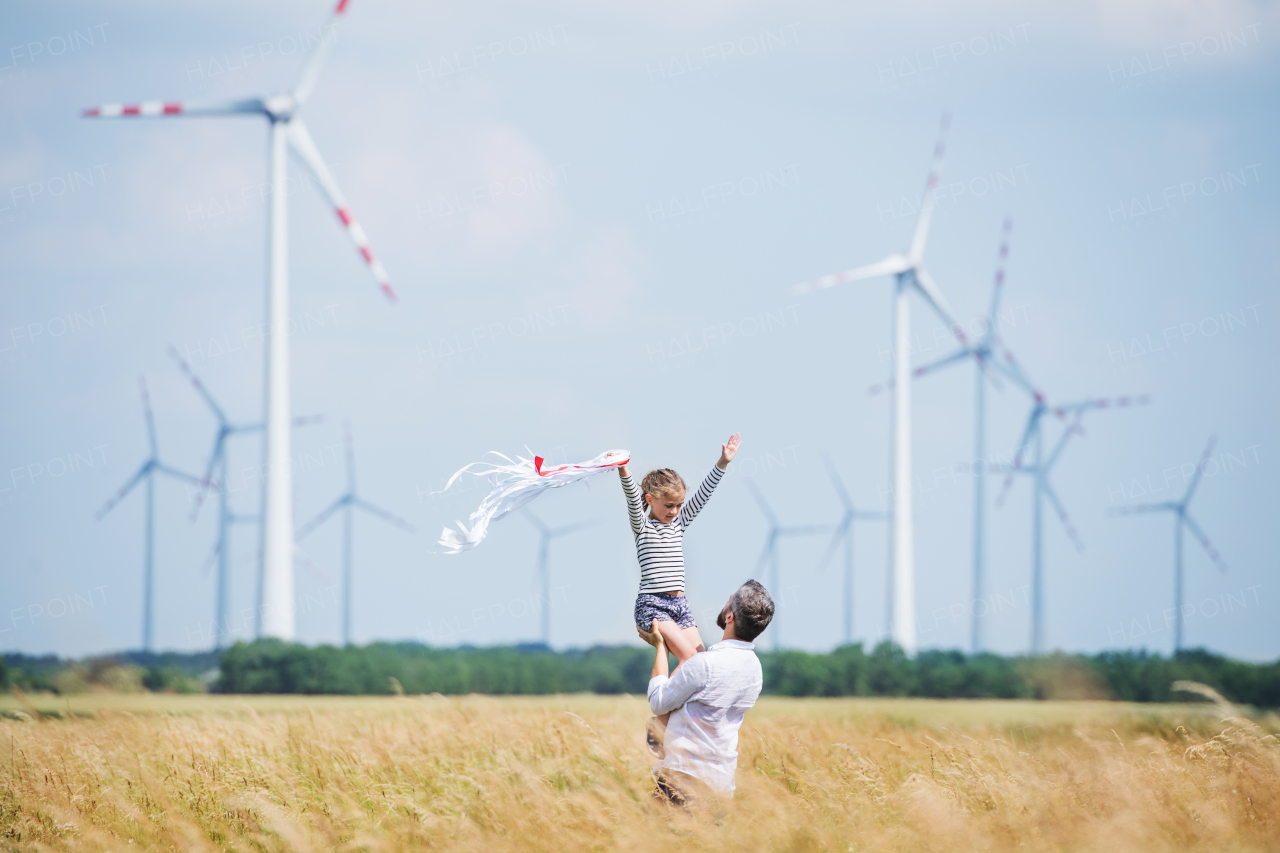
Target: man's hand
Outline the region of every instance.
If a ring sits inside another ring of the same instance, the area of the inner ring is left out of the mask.
[[[665,641],[660,633],[657,629],[656,624],[653,624],[650,631],[645,631],[637,625],[637,630],[638,636],[650,645],[656,648],[661,645],[665,647]]]
[[[738,450],[741,443],[740,433],[736,433],[731,435],[726,443],[722,444],[722,454],[717,464],[723,470],[727,469],[727,465],[731,462]]]

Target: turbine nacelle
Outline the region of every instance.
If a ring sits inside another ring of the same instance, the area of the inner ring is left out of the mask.
[[[273,121],[288,121],[294,116],[300,106],[299,102],[290,94],[279,94],[268,97],[262,101],[263,112]]]

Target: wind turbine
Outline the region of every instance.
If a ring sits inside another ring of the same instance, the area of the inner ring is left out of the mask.
[[[95,519],[100,520],[122,501],[137,484],[145,479],[146,483],[143,613],[143,650],[150,653],[153,649],[154,558],[154,508],[155,474],[161,474],[189,483],[201,483],[196,477],[168,466],[160,460],[156,432],[145,378],[140,376],[139,381],[144,413],[148,434],[150,454],[133,477],[96,513]]]
[[[1069,404],[1050,407],[1040,394],[1031,411],[1012,466],[1008,468],[1003,490],[997,501],[997,506],[1002,505],[1015,473],[1030,475],[1034,482],[1032,500],[1032,583],[1031,654],[1043,654],[1043,564],[1042,503],[1045,498],[1051,503],[1068,535],[1079,552],[1083,552],[1083,544],[1060,500],[1049,481],[1049,474],[1072,435],[1083,434],[1082,419],[1085,412],[1147,404],[1148,395],[1110,399],[1091,399]],[[1074,417],[1046,458],[1043,454],[1043,416],[1050,413],[1065,421],[1069,414]],[[1024,453],[1029,446],[1033,449],[1034,461],[1024,465]]]
[[[1183,527],[1188,526],[1220,571],[1226,572],[1227,566],[1200,527],[1189,515],[1187,507],[1199,482],[1216,441],[1216,437],[1211,437],[1181,500],[1142,504],[1112,510],[1112,514],[1122,515],[1166,511],[1176,514],[1174,546],[1174,594],[1177,619],[1175,630],[1175,653],[1182,650],[1184,625],[1183,610],[1184,575],[1183,568]]]
[[[354,463],[351,435],[349,425],[344,430],[345,450],[347,474],[347,490],[328,507],[300,529],[297,536],[299,542],[340,509],[344,510],[343,585],[343,645],[351,645],[352,564],[352,521],[354,509],[361,509],[381,519],[412,533],[416,530],[411,524],[363,499],[356,494]]]
[[[907,654],[914,654],[917,644],[915,613],[913,526],[911,490],[912,474],[910,387],[910,293],[917,290],[941,317],[963,345],[968,346],[962,327],[954,321],[949,306],[922,262],[935,199],[935,191],[943,160],[943,142],[948,120],[944,117],[912,242],[906,254],[894,253],[874,263],[793,286],[791,293],[803,294],[845,283],[889,275],[895,276],[895,292],[891,321],[894,363],[891,412],[890,477],[893,495],[890,548],[892,572],[889,580],[891,631],[894,640]]]
[[[526,507],[523,512],[540,533],[539,551],[536,572],[542,588],[543,604],[541,620],[542,644],[550,648],[550,615],[551,597],[549,563],[549,547],[552,539],[575,532],[592,525],[594,521],[581,522],[550,529]]]
[[[169,353],[211,410],[219,425],[212,450],[191,515],[194,521],[202,505],[206,489],[216,486],[219,500],[218,531],[214,549],[218,559],[214,626],[215,648],[222,649],[230,626],[230,525],[234,523],[252,523],[260,520],[260,516],[236,513],[231,510],[229,503],[228,459],[226,449],[226,441],[234,435],[262,431],[262,423],[246,424],[234,424],[230,422],[209,391],[174,347],[170,346]],[[293,418],[294,426],[322,422],[322,416]]]
[[[850,645],[853,640],[853,595],[854,573],[854,521],[859,520],[889,520],[889,513],[860,510],[856,509],[831,461],[824,452],[824,459],[830,478],[844,508],[843,515],[833,531],[831,542],[819,565],[819,569],[824,568],[843,541],[844,549],[844,645]]]
[[[779,582],[778,540],[785,536],[806,536],[831,532],[835,528],[831,525],[800,525],[782,526],[759,490],[751,480],[746,480],[747,485],[769,523],[769,527],[764,548],[758,561],[757,575],[767,564],[770,568],[770,586],[776,596],[781,596],[782,592]],[[771,636],[774,650],[780,648],[780,633],[775,623]]]
[[[314,175],[388,300],[395,300],[386,272],[369,248],[365,232],[352,217],[341,192],[300,117],[300,109],[312,93],[333,41],[321,39],[292,92],[238,100],[184,104],[176,102],[150,101],[134,105],[108,104],[84,110],[85,118],[261,116],[269,123],[268,171],[271,188],[267,254],[268,284],[266,327],[269,331],[265,363],[265,407],[266,411],[262,601],[259,634],[291,640],[295,634],[292,563],[294,543],[292,515],[290,409],[290,371],[287,327],[289,315],[286,148],[290,149]],[[349,4],[349,0],[338,0],[329,28],[331,32]]]
[[[985,478],[987,466],[985,452],[985,395],[988,380],[1000,387],[995,374],[1002,374],[1023,389],[1035,400],[1043,399],[1017,363],[1013,355],[1004,345],[998,333],[1000,304],[1004,290],[1005,264],[1008,253],[1008,238],[1012,221],[1005,219],[989,310],[982,335],[970,347],[963,347],[931,363],[916,368],[912,373],[913,378],[920,378],[972,357],[979,367],[975,372],[975,445],[974,462],[983,464],[984,471],[974,471],[974,518],[972,600],[976,603],[985,599]],[[982,619],[973,611],[971,617],[971,649],[975,654],[981,651],[983,643],[981,633]],[[884,384],[874,386],[868,391],[873,395],[892,386],[891,380]],[[983,370],[984,365],[994,370]]]

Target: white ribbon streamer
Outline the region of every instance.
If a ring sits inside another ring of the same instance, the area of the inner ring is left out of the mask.
[[[628,450],[611,450],[585,462],[544,468],[544,458],[535,456],[532,460],[520,457],[515,461],[496,451],[490,453],[506,460],[506,464],[479,462],[465,466],[454,474],[445,486],[444,492],[465,473],[487,478],[494,488],[469,517],[470,527],[458,521],[459,532],[445,527],[438,542],[449,554],[457,554],[475,547],[485,537],[489,523],[528,503],[548,489],[563,487],[628,463],[631,457]],[[487,466],[480,470],[469,470],[477,466]]]

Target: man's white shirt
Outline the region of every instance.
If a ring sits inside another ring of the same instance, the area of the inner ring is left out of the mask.
[[[665,734],[665,757],[657,766],[695,776],[722,793],[731,794],[735,787],[738,735],[746,711],[754,705],[762,689],[762,671],[752,643],[736,640],[721,640],[705,652],[696,654],[679,667],[674,676],[653,676],[648,687],[649,704],[654,715],[672,712]]]

